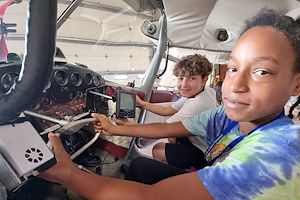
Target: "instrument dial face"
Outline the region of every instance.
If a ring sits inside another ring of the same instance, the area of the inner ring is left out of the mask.
[[[93,78],[93,82],[95,86],[99,86],[101,82],[101,78],[98,76],[94,76]]]
[[[8,92],[11,87],[12,87],[17,80],[19,76],[19,74],[14,72],[10,73],[7,73],[4,75],[3,76],[1,79],[1,85],[4,93]]]
[[[93,78],[91,74],[90,73],[86,73],[84,76],[85,83],[88,85],[90,85],[91,84],[93,80],[92,81]]]
[[[80,74],[78,73],[73,73],[71,76],[71,81],[73,85],[79,87],[82,83],[82,78]]]
[[[55,72],[54,75],[54,79],[57,84],[61,86],[65,86],[68,82],[68,80],[66,72],[62,71],[63,70],[59,70]]]

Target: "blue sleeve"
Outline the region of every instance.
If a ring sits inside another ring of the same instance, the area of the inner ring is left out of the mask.
[[[205,140],[206,144],[210,144],[223,129],[228,125],[231,120],[228,119],[222,106],[219,106],[206,111],[202,112],[194,117],[182,121],[184,127],[191,133],[196,136],[200,136],[201,138],[205,138]]]
[[[198,171],[198,175],[206,188],[213,197],[217,200],[228,200],[241,199],[245,200],[256,199],[298,199],[300,196],[300,144],[299,127],[297,131],[289,127],[285,127],[279,131],[277,130],[271,130],[262,133],[260,132],[254,133],[248,136],[242,141],[221,161],[212,166]]]

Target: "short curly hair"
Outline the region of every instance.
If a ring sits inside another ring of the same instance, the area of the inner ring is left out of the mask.
[[[195,54],[193,55],[189,55],[181,58],[177,64],[176,64],[173,72],[176,77],[180,75],[184,75],[187,71],[190,76],[196,75],[200,75],[203,77],[210,75],[212,71],[212,65],[205,56],[203,56],[199,54]]]
[[[284,13],[279,12],[281,11],[276,11],[271,9],[263,8],[263,9],[259,11],[257,15],[256,15],[252,18],[246,21],[246,23],[244,29],[241,33],[241,35],[251,28],[259,26],[265,26],[273,28],[281,32],[286,36],[292,47],[294,52],[295,56],[296,59],[294,68],[295,72],[300,73],[300,19],[295,20],[289,16],[285,16]]]

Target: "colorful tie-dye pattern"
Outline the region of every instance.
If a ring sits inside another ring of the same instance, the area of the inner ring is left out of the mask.
[[[214,165],[198,171],[199,176],[201,180],[214,199],[221,200],[246,200],[250,199],[265,200],[267,199],[272,200],[300,200],[300,127],[294,126],[291,121],[286,117],[282,117],[259,129],[248,136],[238,144],[228,153],[221,156]],[[223,111],[217,113],[215,109],[210,114],[206,113],[206,123],[210,125],[201,127],[207,129],[207,134],[212,134],[213,130],[208,127],[220,127],[220,125],[212,126],[211,121],[223,123],[225,120],[215,120]],[[184,124],[188,130],[192,127],[187,120]],[[199,129],[202,124],[206,124],[202,117],[197,118],[202,119],[198,126]],[[238,134],[238,128],[230,132],[232,134]],[[213,131],[220,131],[218,128]]]
[[[224,160],[202,170],[198,171],[200,178],[208,190],[215,199],[228,199],[232,200],[237,199],[268,199],[273,200],[277,199],[292,200],[300,199],[300,147],[299,142],[300,134],[300,127],[290,127],[292,125],[280,128],[282,130],[271,129],[265,132],[258,131],[247,137],[236,146]]]

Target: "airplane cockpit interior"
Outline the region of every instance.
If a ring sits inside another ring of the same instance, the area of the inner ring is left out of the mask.
[[[176,77],[172,74],[174,66],[182,56],[198,53],[203,54],[213,64],[213,70],[206,84],[207,87],[213,87],[225,77],[228,59],[232,48],[239,36],[240,29],[245,20],[264,7],[281,10],[293,18],[300,18],[300,0],[190,0],[186,1],[176,0],[6,0],[0,0],[0,200],[28,200],[61,199],[70,200],[84,198],[58,185],[42,180],[38,176],[57,162],[48,139],[48,132],[56,132],[60,137],[65,149],[77,165],[88,172],[119,178],[124,178],[123,170],[132,159],[137,156],[151,157],[151,145],[140,149],[139,138],[109,136],[95,132],[92,125],[94,120],[90,113],[100,113],[106,115],[112,121],[116,118],[125,118],[136,123],[164,122],[166,118],[136,107],[136,94],[145,101],[163,105],[178,100],[180,95],[176,92]],[[293,97],[286,106],[286,111],[298,123],[300,110],[295,104],[297,97]]]

